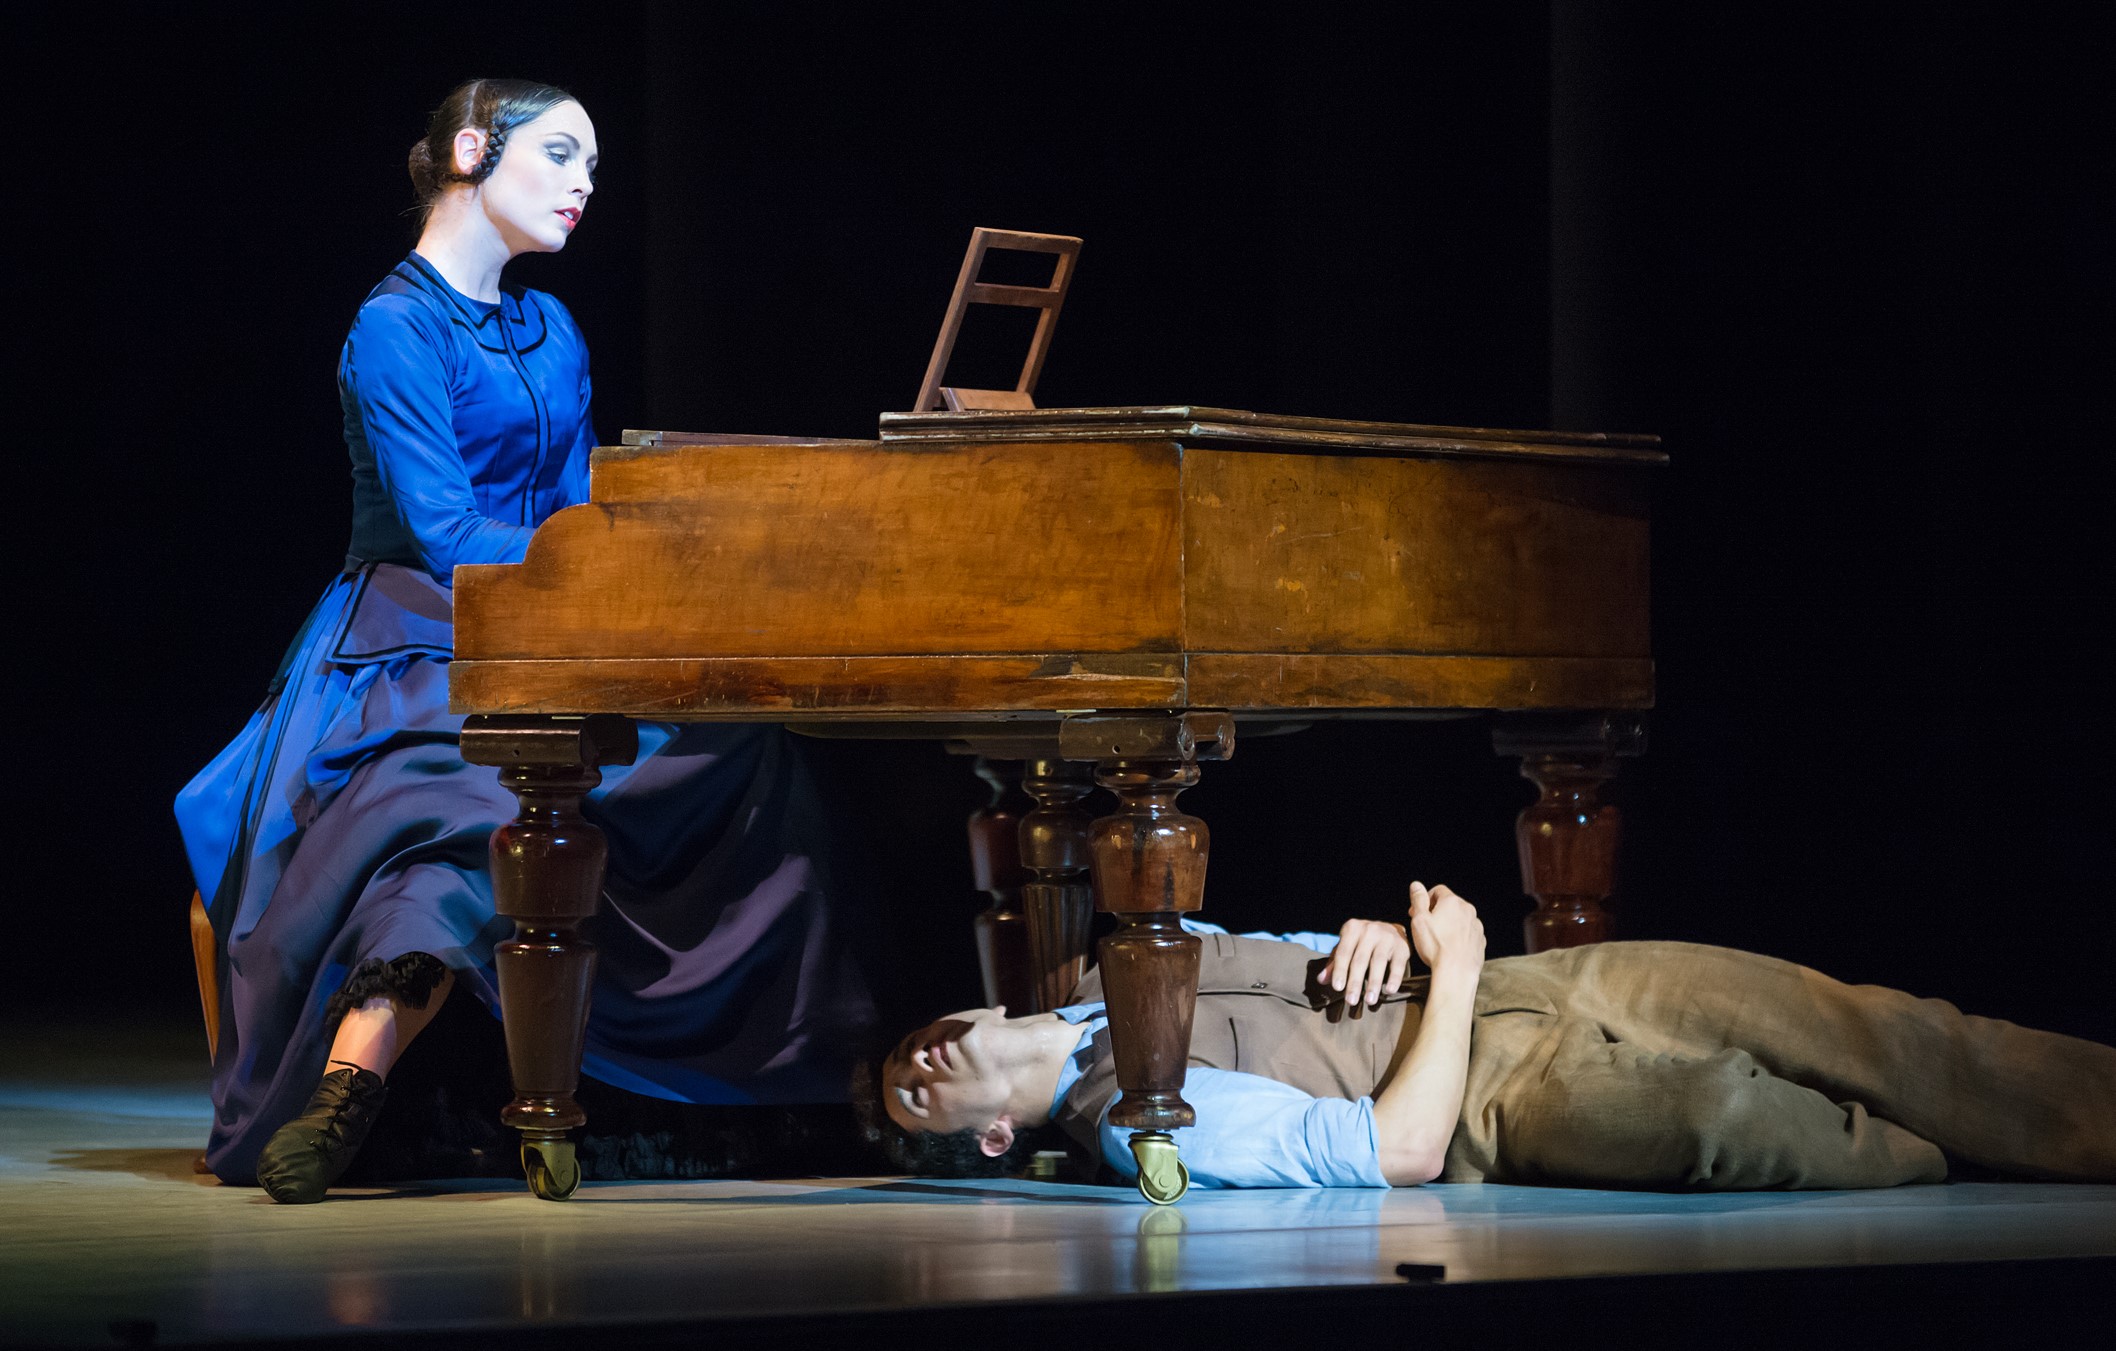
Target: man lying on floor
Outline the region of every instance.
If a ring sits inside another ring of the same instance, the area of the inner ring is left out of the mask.
[[[1195,1186],[1403,1186],[1438,1180],[1689,1189],[1878,1187],[1946,1179],[1951,1162],[2018,1176],[2116,1182],[2116,1048],[1961,1013],[1949,1004],[1878,987],[1845,985],[1804,967],[1739,951],[1675,942],[1606,943],[1484,962],[1484,932],[1473,907],[1447,888],[1411,884],[1408,927],[1353,919],[1336,935],[1237,936],[1186,920],[1204,947],[1185,1095],[1200,1124],[1174,1134]],[[908,1034],[881,1063],[876,1090],[889,1125],[877,1127],[905,1169],[969,1176],[1015,1171],[1053,1124],[1125,1178],[1136,1176],[1127,1133],[1105,1121],[1118,1090],[1098,971],[1090,971],[1065,1009],[1014,1019],[997,1007],[955,1013]],[[1405,980],[1413,947],[1432,975]]]

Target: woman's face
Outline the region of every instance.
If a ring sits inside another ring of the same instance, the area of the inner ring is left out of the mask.
[[[587,199],[594,192],[593,173],[599,156],[593,125],[579,103],[567,101],[516,127],[508,136],[497,166],[480,186],[479,206],[507,243],[510,254],[560,251],[580,221]]]

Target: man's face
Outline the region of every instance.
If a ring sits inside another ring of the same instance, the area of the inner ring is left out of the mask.
[[[885,1108],[892,1120],[907,1131],[951,1132],[963,1129],[986,1130],[1006,1109],[1011,1086],[1006,1050],[1013,1039],[1003,1009],[978,1008],[950,1014],[906,1035],[884,1061],[882,1090]]]

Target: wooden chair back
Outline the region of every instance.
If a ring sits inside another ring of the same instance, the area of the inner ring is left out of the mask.
[[[209,1062],[217,1056],[220,1004],[217,961],[217,941],[212,924],[199,892],[194,890],[189,909],[189,929],[196,973],[208,1041]]]

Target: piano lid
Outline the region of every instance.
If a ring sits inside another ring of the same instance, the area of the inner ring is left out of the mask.
[[[880,438],[884,443],[1170,440],[1185,444],[1355,455],[1365,452],[1501,458],[1520,457],[1660,466],[1667,458],[1653,435],[1472,428],[1303,417],[1185,405],[905,412],[880,414]]]

